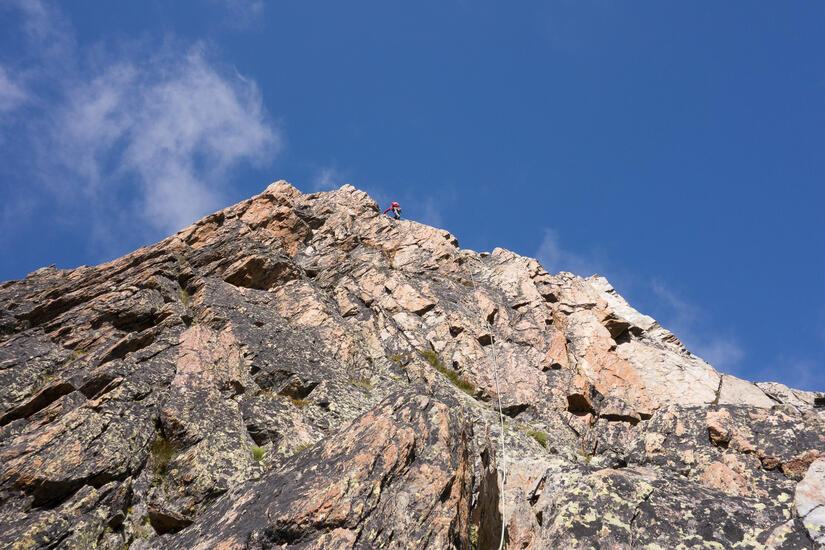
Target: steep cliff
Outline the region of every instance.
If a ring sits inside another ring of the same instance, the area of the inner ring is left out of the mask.
[[[305,195],[279,181],[255,197],[207,217],[163,241],[104,265],[67,270],[44,268],[0,288],[0,548],[497,548],[503,523],[507,548],[825,548],[825,413],[821,395],[772,384],[755,384],[716,372],[652,319],[633,310],[603,278],[548,273],[535,261],[498,248],[489,254],[460,249],[450,233],[410,221],[391,221],[366,194],[347,185],[333,192]],[[499,427],[499,399],[504,416],[504,442]]]

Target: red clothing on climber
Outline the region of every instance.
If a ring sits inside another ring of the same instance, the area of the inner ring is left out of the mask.
[[[387,208],[382,214],[386,214],[391,211],[395,220],[400,219],[401,215],[401,211],[400,204],[396,202],[392,202],[390,207]]]

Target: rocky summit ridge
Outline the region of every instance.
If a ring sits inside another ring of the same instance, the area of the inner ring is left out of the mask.
[[[497,548],[503,524],[507,548],[623,549],[728,548],[825,548],[825,413],[822,395],[771,383],[755,384],[717,372],[653,319],[634,310],[603,278],[547,273],[536,261],[499,248],[488,254],[461,249],[452,234],[411,221],[388,219],[368,195],[352,187],[306,195],[280,180],[255,197],[211,215],[164,240],[103,265],[64,270],[48,267],[0,287],[0,548],[204,549]],[[504,415],[504,443],[499,433],[499,397]]]

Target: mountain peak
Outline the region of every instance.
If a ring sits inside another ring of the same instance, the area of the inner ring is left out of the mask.
[[[0,460],[0,515],[7,526],[0,548],[28,539],[41,547],[222,548],[495,548],[503,525],[508,548],[588,547],[633,548],[693,546],[807,548],[822,544],[825,485],[825,414],[817,406],[823,395],[769,383],[756,384],[717,372],[653,319],[633,309],[603,277],[547,273],[537,261],[498,247],[489,254],[461,249],[451,233],[406,219],[391,220],[367,194],[349,185],[328,192],[304,194],[281,179],[256,196],[208,216],[160,242],[99,266],[66,270],[46,268],[0,286]]]

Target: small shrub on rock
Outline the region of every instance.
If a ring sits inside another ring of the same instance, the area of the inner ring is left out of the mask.
[[[254,445],[250,447],[250,448],[253,458],[256,462],[260,462],[262,460],[263,456],[265,453],[265,449]]]
[[[289,400],[296,406],[300,408],[302,408],[307,405],[311,403],[312,402],[296,397],[289,397]]]
[[[160,434],[153,442],[151,447],[150,466],[154,475],[153,484],[158,485],[165,481],[168,465],[171,460],[178,451],[178,445]]]
[[[370,379],[363,377],[356,378],[350,378],[349,383],[354,386],[363,388],[368,391],[372,389],[373,385]]]
[[[419,350],[420,355],[433,367],[439,372],[445,376],[457,387],[469,395],[474,397],[475,391],[475,386],[469,381],[463,378],[461,378],[457,372],[447,367],[443,364],[435,351],[429,350]]]
[[[532,437],[543,447],[547,450],[547,434],[542,431],[538,430],[530,430],[526,433]]]

